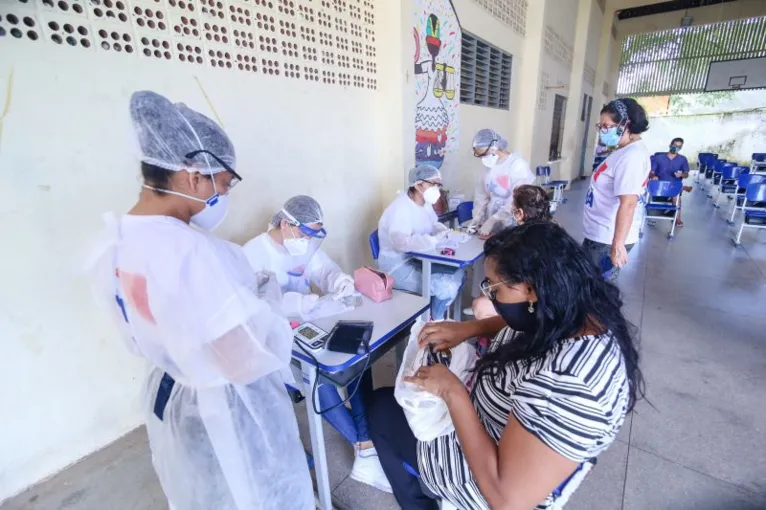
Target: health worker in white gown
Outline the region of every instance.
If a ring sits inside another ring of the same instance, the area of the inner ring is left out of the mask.
[[[291,357],[292,331],[280,311],[281,292],[274,275],[252,272],[241,248],[209,233],[227,216],[229,193],[241,179],[235,171],[235,148],[217,123],[182,104],[175,104],[152,91],[135,92],[130,99],[130,112],[140,145],[143,187],[136,205],[124,216],[106,215],[107,227],[95,244],[88,265],[99,299],[114,318],[129,351],[148,360],[152,368],[144,388],[144,406],[153,464],[172,510],[315,509],[312,483],[300,440],[293,408],[282,379]]]

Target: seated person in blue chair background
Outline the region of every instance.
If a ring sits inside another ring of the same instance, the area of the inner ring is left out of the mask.
[[[341,270],[319,246],[326,235],[322,209],[316,200],[309,196],[301,195],[288,199],[280,212],[273,216],[268,230],[245,244],[244,251],[253,271],[268,271],[275,274],[283,291],[282,310],[287,317],[303,320],[312,320],[341,313],[345,308],[340,298],[351,295],[355,292],[353,278]],[[354,447],[355,455],[351,478],[390,493],[391,488],[382,469],[368,431],[366,407],[362,396],[372,391],[372,376],[369,369],[361,378],[347,387],[348,394],[356,391],[349,401],[350,409],[343,405],[337,389],[331,385],[320,385],[317,391],[321,410],[332,409],[323,415],[332,426]],[[312,285],[327,295],[320,297],[312,292]]]
[[[689,177],[689,166],[687,158],[679,153],[683,147],[684,141],[682,138],[678,137],[673,139],[669,147],[669,151],[664,154],[657,154],[652,160],[652,167],[650,175],[650,179],[655,180],[663,180],[667,181],[682,180]],[[683,223],[681,220],[681,212],[679,211],[675,226],[683,227]],[[674,205],[678,205],[680,200],[680,196],[671,200]],[[685,190],[690,192],[690,189]]]
[[[435,250],[439,240],[445,237],[449,229],[439,222],[433,206],[440,198],[441,176],[439,170],[430,165],[419,165],[409,171],[407,192],[399,195],[385,210],[379,222],[378,231],[380,250],[378,261],[378,268],[394,277],[394,288],[417,293],[422,293],[422,267],[420,261],[414,260],[407,256],[407,252]],[[432,264],[431,285],[431,317],[436,320],[444,319],[449,306],[455,299],[463,283],[464,272],[454,267]]]

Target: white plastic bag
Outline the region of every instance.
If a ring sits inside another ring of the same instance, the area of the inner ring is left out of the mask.
[[[403,409],[409,425],[416,438],[421,441],[430,441],[454,430],[447,406],[443,399],[418,388],[415,384],[403,381],[404,376],[413,376],[419,368],[425,365],[426,349],[418,347],[418,335],[425,324],[419,320],[412,327],[408,344],[404,353],[403,360],[396,378],[394,395],[398,403]],[[472,369],[477,359],[476,351],[470,344],[463,342],[451,350],[452,357],[449,368],[465,385],[470,378]]]

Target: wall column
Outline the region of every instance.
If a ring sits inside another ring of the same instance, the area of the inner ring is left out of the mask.
[[[544,16],[547,0],[536,0],[529,3],[527,8],[526,33],[521,65],[518,69],[519,77],[514,81],[519,84],[515,104],[519,106],[514,116],[516,123],[514,128],[515,136],[515,144],[512,140],[511,150],[521,153],[524,158],[531,163],[533,151],[534,122],[537,114],[536,105],[539,92],[542,54],[544,50]]]
[[[569,89],[564,129],[563,150],[565,157],[559,167],[560,178],[571,181],[578,172],[580,159],[580,145],[583,134],[580,117],[580,113],[583,107],[582,102],[582,86],[585,63],[588,34],[591,27],[589,26],[592,0],[579,0],[577,16],[572,67],[569,82]]]

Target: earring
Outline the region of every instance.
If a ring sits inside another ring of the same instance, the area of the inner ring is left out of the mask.
[[[534,308],[533,303],[534,302],[530,301],[529,302],[528,312],[531,314],[534,313],[535,309]]]

